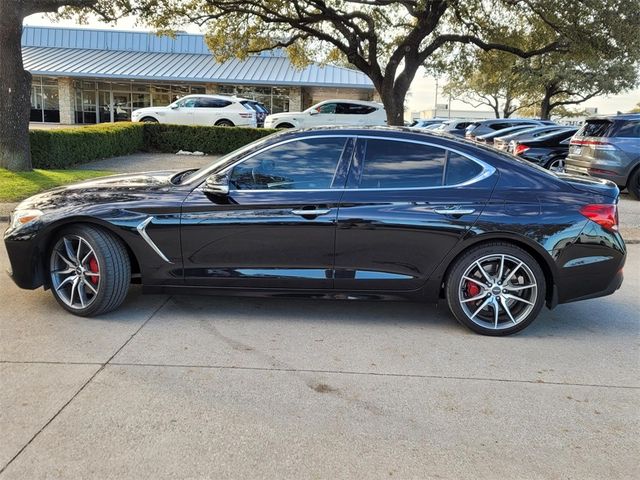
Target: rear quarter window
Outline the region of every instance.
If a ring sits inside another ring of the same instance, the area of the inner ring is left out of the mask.
[[[612,121],[604,120],[587,120],[578,133],[578,136],[585,137],[605,137],[610,135],[613,125]]]
[[[445,170],[445,185],[454,185],[461,184],[472,179],[481,174],[483,167],[479,164],[463,156],[453,152],[448,152],[447,160]]]

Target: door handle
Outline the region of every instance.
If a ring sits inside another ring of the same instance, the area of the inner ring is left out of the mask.
[[[327,214],[332,210],[330,209],[293,209],[295,210],[291,210],[291,213],[295,215],[304,216],[318,216]]]
[[[476,209],[470,208],[435,208],[434,211],[435,213],[443,215],[451,215],[455,216],[466,215],[474,213]]]

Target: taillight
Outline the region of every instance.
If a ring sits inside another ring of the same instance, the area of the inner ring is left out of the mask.
[[[606,151],[610,151],[617,150],[615,146],[605,141],[597,140],[582,140],[576,139],[570,141],[570,145],[588,146],[596,150]]]
[[[242,118],[252,118],[254,117],[254,113],[239,113],[239,116]]]
[[[618,229],[618,213],[617,206],[613,204],[591,204],[583,206],[580,210],[580,213],[584,216],[608,230],[617,231]]]
[[[522,144],[517,144],[514,150],[514,155],[519,155],[525,152],[531,148],[527,146]]]

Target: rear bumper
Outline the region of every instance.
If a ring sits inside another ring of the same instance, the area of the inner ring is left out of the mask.
[[[575,175],[590,176],[611,181],[620,186],[626,186],[628,174],[625,167],[618,165],[613,165],[609,162],[603,161],[601,162],[596,159],[588,160],[583,159],[570,154],[565,161],[565,169],[566,173]]]

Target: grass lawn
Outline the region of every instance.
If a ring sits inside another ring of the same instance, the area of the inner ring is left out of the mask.
[[[114,172],[102,171],[80,170],[35,170],[28,172],[11,172],[5,169],[0,169],[0,202],[16,202],[28,197],[41,191],[65,184],[112,174]]]

